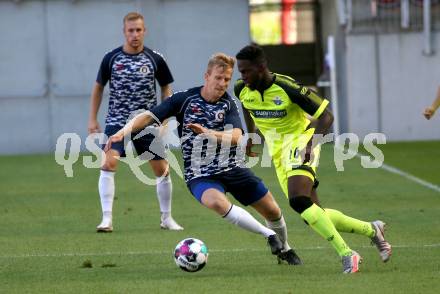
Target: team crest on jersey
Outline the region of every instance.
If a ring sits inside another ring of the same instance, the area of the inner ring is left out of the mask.
[[[149,73],[150,71],[148,66],[144,65],[145,66],[141,66],[139,71],[144,75],[150,74]]]
[[[283,102],[280,97],[276,96],[278,97],[276,97],[273,99],[273,103],[276,105],[281,105]]]
[[[217,122],[222,122],[224,119],[225,115],[225,111],[223,110],[218,110],[220,111],[215,111],[214,113],[216,123]]]

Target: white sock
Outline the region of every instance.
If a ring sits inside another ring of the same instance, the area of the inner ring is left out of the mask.
[[[282,214],[280,219],[276,221],[272,221],[266,220],[266,223],[267,227],[275,231],[283,244],[283,251],[286,251],[291,249],[287,241],[288,240],[286,223],[285,222],[283,215]]]
[[[103,218],[112,218],[112,209],[115,191],[114,176],[115,172],[101,170],[98,184],[99,192],[101,203]]]
[[[276,232],[264,226],[255,219],[250,213],[238,206],[232,205],[228,213],[223,217],[230,222],[248,231],[255,233],[264,235],[266,238],[270,236],[275,234]]]
[[[170,176],[171,175],[168,175],[164,177],[157,177],[156,182],[157,200],[158,198],[160,209],[161,215],[161,219],[163,220],[170,216],[171,216],[171,212],[172,190],[172,182]]]

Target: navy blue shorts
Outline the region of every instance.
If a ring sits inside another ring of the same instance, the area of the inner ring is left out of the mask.
[[[237,168],[221,173],[205,177],[196,178],[187,183],[189,189],[195,198],[200,202],[204,191],[208,189],[213,188],[224,193],[228,192],[232,194],[235,199],[245,206],[255,203],[266,195],[268,191],[262,180],[253,174],[249,168]]]
[[[133,140],[133,139],[138,133],[138,132],[131,135],[133,145],[137,154],[140,155],[146,152],[144,156],[145,160],[160,160],[165,159],[165,146],[157,140],[156,141],[153,147],[152,143],[156,136],[154,134],[150,133],[144,135],[140,138]],[[117,150],[122,158],[126,156],[125,152],[124,141],[120,142],[112,143],[111,149]],[[105,129],[104,133],[109,137],[119,131],[122,127],[117,126],[107,125]],[[103,144],[102,148],[105,146]]]

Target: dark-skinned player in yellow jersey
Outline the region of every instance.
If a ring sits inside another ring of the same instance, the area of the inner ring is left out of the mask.
[[[234,89],[235,95],[242,102],[248,131],[253,132],[256,125],[264,136],[274,163],[279,182],[291,206],[312,229],[325,239],[329,241],[341,258],[344,273],[354,273],[359,271],[359,265],[362,260],[361,256],[349,247],[338,232],[348,232],[367,236],[376,246],[383,262],[388,261],[391,255],[391,246],[384,238],[384,232],[385,222],[379,221],[367,222],[352,218],[336,210],[321,207],[316,191],[318,184],[316,173],[320,150],[319,138],[326,134],[333,121],[333,116],[328,107],[329,101],[322,98],[306,87],[301,85],[290,77],[270,72],[263,49],[256,45],[247,45],[236,54],[238,69],[242,76],[236,83]],[[248,156],[255,156],[251,149],[252,144],[248,143],[247,152]]]

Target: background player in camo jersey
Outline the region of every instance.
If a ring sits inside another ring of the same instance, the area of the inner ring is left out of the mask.
[[[144,46],[144,37],[146,32],[143,15],[132,11],[123,18],[123,30],[125,38],[124,45],[104,55],[91,96],[91,106],[88,127],[89,133],[101,132],[97,117],[105,85],[109,82],[110,95],[108,112],[105,121],[106,125],[105,134],[110,136],[117,132],[126,122],[130,114],[141,109],[149,109],[157,105],[156,90],[156,79],[160,86],[162,100],[171,95],[172,91],[170,85],[173,81],[172,75],[165,61],[161,55]],[[102,167],[98,185],[103,217],[101,222],[97,227],[97,232],[109,232],[113,231],[112,222],[112,209],[115,192],[115,186],[114,175],[116,171],[119,156],[125,156],[124,144],[121,142],[113,145],[111,150],[106,153],[105,163]],[[169,174],[169,165],[164,158],[150,152],[149,162],[154,173],[157,178],[157,196],[159,201],[161,214],[160,228],[174,230],[184,229],[174,221],[171,215],[172,184]],[[154,137],[152,134],[133,141],[136,151],[139,155],[149,150],[149,146]]]

